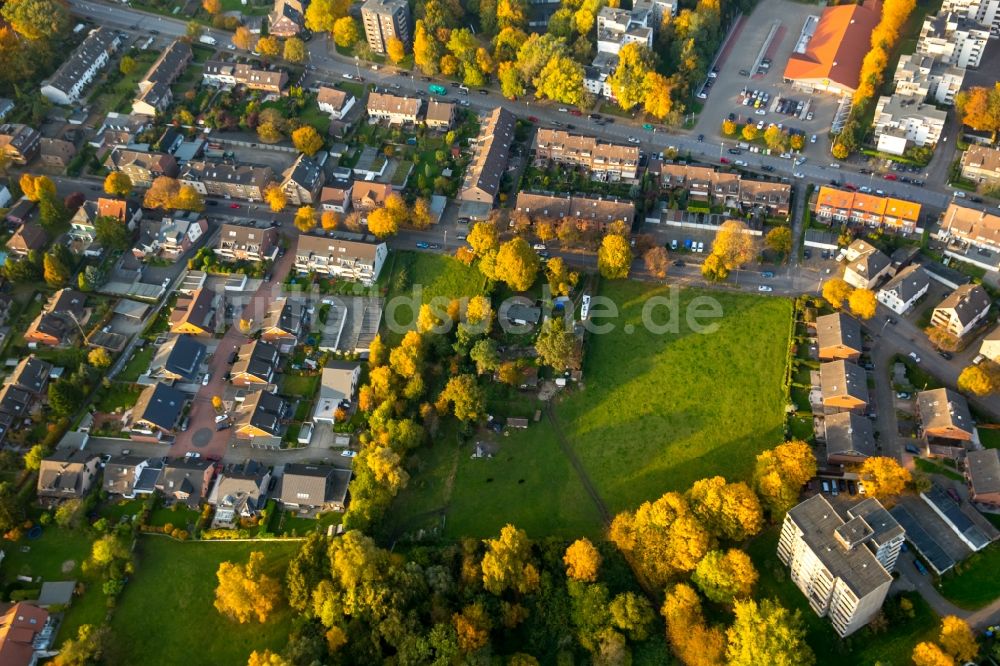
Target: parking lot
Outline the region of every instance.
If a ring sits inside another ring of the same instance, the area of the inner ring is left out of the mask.
[[[732,113],[744,123],[752,117],[756,122],[782,123],[785,128],[802,131],[807,138],[804,154],[818,161],[828,157],[830,148],[828,135],[839,101],[835,96],[826,94],[806,94],[783,82],[782,77],[787,60],[808,17],[820,13],[821,7],[782,0],[759,4],[745,21],[738,39],[733,44],[724,64],[720,68],[695,130],[708,136],[721,136],[721,123]],[[744,89],[768,94],[768,101],[756,109],[752,104],[743,106]],[[796,109],[803,114],[812,112],[812,120],[796,117]],[[779,108],[786,99],[795,103],[790,109],[786,103],[783,113]],[[814,133],[818,138],[814,145],[808,140]],[[762,67],[765,59],[771,62],[769,67]]]

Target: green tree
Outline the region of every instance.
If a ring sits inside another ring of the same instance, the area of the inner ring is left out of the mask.
[[[468,422],[481,420],[485,415],[485,393],[482,388],[477,382],[475,376],[468,374],[462,374],[450,378],[437,400],[436,405],[439,413],[446,413],[450,405],[453,409],[454,415],[461,421]]]
[[[117,218],[110,216],[99,216],[94,220],[95,232],[95,237],[102,247],[112,250],[124,251],[130,246],[130,234],[127,227]]]
[[[499,538],[485,540],[486,550],[482,561],[483,583],[486,590],[498,596],[509,588],[521,594],[530,593],[538,588],[540,581],[539,573],[531,558],[531,545],[524,530],[519,529],[508,523],[500,532]]]
[[[68,639],[61,644],[58,654],[52,662],[54,666],[87,666],[102,663],[105,651],[111,642],[110,628],[106,625],[99,627],[89,624],[84,624],[78,628],[76,637]]]
[[[70,19],[67,5],[57,0],[9,0],[0,10],[0,14],[14,29],[18,33],[29,40],[47,40],[68,34]]]
[[[758,574],[749,556],[741,550],[731,549],[724,553],[717,550],[711,551],[700,561],[692,575],[692,580],[710,600],[720,603],[732,603],[734,599],[749,597],[758,578]]]
[[[561,372],[567,369],[578,369],[580,364],[580,353],[576,338],[572,331],[567,329],[565,320],[561,317],[552,317],[544,321],[535,342],[535,348],[542,363],[551,367],[557,372]]]
[[[40,444],[35,444],[24,456],[24,468],[29,471],[37,471],[40,469],[41,461],[46,455],[44,447]]]
[[[57,287],[65,286],[70,276],[70,271],[60,256],[53,252],[44,254],[43,264],[44,278],[48,286]]]
[[[477,374],[482,375],[495,370],[499,367],[500,359],[496,342],[489,338],[484,338],[476,342],[470,351],[469,356],[472,361],[475,362]]]
[[[551,99],[554,101],[572,105],[581,105],[584,100],[585,89],[583,84],[584,74],[583,66],[578,62],[567,56],[560,55],[553,58],[545,65],[533,81],[538,97]]]
[[[68,378],[63,377],[49,383],[47,393],[50,406],[57,415],[68,416],[74,413],[82,407],[84,398],[84,392],[76,382]]]
[[[304,42],[300,39],[296,37],[291,37],[285,40],[283,47],[283,56],[284,60],[294,63],[304,63],[308,58],[308,53]]]
[[[758,603],[753,600],[736,601],[735,606],[735,621],[727,632],[728,642],[727,653],[728,663],[734,666],[758,666],[762,664],[784,664],[800,666],[812,666],[815,662],[815,656],[805,639],[805,634],[800,611],[790,612],[774,600],[765,599]]]
[[[765,237],[764,242],[766,247],[772,251],[784,257],[789,256],[792,248],[792,236],[790,227],[786,226],[778,226],[771,229]]]

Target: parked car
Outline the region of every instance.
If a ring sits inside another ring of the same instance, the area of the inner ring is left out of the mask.
[[[205,374],[202,380],[202,386],[207,386],[209,382],[211,377],[210,373],[205,373]]]
[[[760,274],[762,278],[773,278],[775,274],[771,271],[764,271]]]
[[[239,209],[241,205],[234,203],[229,205],[230,209]]]
[[[954,357],[953,356],[950,352],[943,350],[938,350],[937,352],[939,356],[946,360],[950,360]]]
[[[357,456],[357,452],[352,450],[346,449],[341,453],[341,457],[353,458]]]
[[[909,445],[905,445],[905,451],[914,455],[920,455],[920,450],[915,446],[911,444],[907,444]]]
[[[761,285],[757,288],[759,292],[771,292],[773,291],[772,287],[771,287],[767,285]]]
[[[629,143],[635,144],[639,144],[640,140],[637,138],[633,136],[629,136],[627,140],[628,140]]]
[[[911,352],[907,355],[916,363],[920,363],[921,361],[920,357],[915,353],[917,352]]]
[[[910,393],[906,392],[897,392],[896,395],[897,399],[905,400],[910,399],[911,395]]]
[[[924,565],[916,558],[913,558],[913,564],[916,569],[920,575],[924,576],[928,575],[928,571]]]
[[[962,503],[962,499],[954,487],[947,487],[946,492],[951,499],[960,505]]]
[[[417,242],[415,246],[419,249],[427,249],[429,248],[429,244],[425,242]]]

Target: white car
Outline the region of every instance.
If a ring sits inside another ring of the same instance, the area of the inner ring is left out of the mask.
[[[704,250],[704,243],[700,241],[696,243],[696,251],[701,254]]]
[[[209,382],[211,377],[209,373],[206,373],[203,378],[202,381],[202,386],[207,386]]]
[[[755,112],[757,115],[761,115],[762,116],[766,115],[766,110],[762,108],[758,108]]]
[[[954,197],[959,198],[963,198],[963,199],[967,197],[966,193],[963,191],[955,190],[953,194],[954,194]]]
[[[748,166],[746,161],[741,160],[735,160],[734,165],[741,167],[746,167]]]
[[[228,419],[228,415],[226,414],[220,414],[215,416],[215,423],[220,423]]]
[[[771,287],[767,285],[761,285],[757,288],[759,292],[771,292],[773,291],[772,287]]]
[[[341,454],[342,458],[343,457],[353,458],[357,456],[357,452],[356,451],[348,450],[344,450]]]
[[[802,179],[804,178],[804,173],[800,172],[794,172],[793,174],[795,178]]]
[[[915,353],[917,352],[911,352],[907,355],[916,363],[920,363],[921,361],[920,357]]]
[[[199,459],[202,455],[198,452],[189,452],[185,454],[185,458],[186,460],[195,459]]]
[[[815,144],[817,141],[817,135],[813,134],[810,138],[810,143],[811,143]]]
[[[564,107],[560,107],[558,110],[563,113],[567,113],[568,111],[568,109]]]
[[[629,143],[635,144],[639,144],[640,140],[633,136],[629,136],[627,140]]]

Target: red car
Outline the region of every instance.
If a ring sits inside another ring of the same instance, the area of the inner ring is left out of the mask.
[[[890,181],[894,181],[898,180],[896,175],[891,173],[888,173],[884,175],[884,179]]]
[[[730,160],[724,157],[720,158],[720,163],[723,164],[729,164],[730,162]]]
[[[232,209],[239,209],[241,205],[237,204],[234,203],[230,205],[231,210]]]
[[[529,116],[528,119],[528,121],[535,123],[539,122],[539,120],[537,117],[533,116]]]
[[[850,183],[846,183],[842,186],[846,189],[851,191],[855,191],[858,189],[856,185]]]
[[[582,116],[582,112],[576,109],[571,109],[569,114],[576,116]]]

